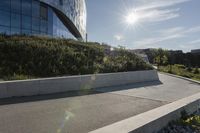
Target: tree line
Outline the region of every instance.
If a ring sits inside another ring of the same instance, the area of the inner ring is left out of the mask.
[[[168,65],[181,64],[187,67],[194,67],[192,68],[198,67],[199,69],[200,65],[200,54],[186,53],[181,52],[183,51],[177,51],[167,50],[159,48],[160,49],[147,49],[143,51],[148,56],[150,63],[155,64],[159,65],[157,66],[165,65],[163,66]]]

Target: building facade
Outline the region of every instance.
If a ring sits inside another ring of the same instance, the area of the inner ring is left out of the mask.
[[[191,50],[192,55],[193,54],[197,54],[200,55],[200,49],[193,49],[195,50]]]
[[[20,34],[31,35],[38,35],[54,37],[69,38],[85,39],[86,35],[86,9],[85,0],[0,0],[0,33],[10,35]]]

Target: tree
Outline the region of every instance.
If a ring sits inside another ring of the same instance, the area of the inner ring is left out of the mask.
[[[159,48],[157,52],[156,58],[156,62],[159,70],[160,65],[162,65],[164,61],[164,59],[165,53],[163,49]]]

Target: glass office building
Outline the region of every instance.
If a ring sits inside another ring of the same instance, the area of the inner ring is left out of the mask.
[[[85,39],[86,31],[86,11],[85,0],[0,0],[0,33],[10,35],[18,34],[33,35],[41,35],[55,37],[70,38]]]

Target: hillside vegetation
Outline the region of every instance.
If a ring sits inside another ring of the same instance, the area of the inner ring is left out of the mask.
[[[165,72],[181,76],[188,78],[189,78],[200,81],[200,69],[198,68],[193,68],[187,67],[183,65],[177,64],[174,65],[162,66],[159,67],[159,70]]]
[[[189,78],[200,81],[200,54],[196,53],[197,54],[191,53],[184,53],[180,50],[177,51],[167,50],[159,48],[160,49],[147,49],[143,51],[144,53],[148,55],[150,63],[151,63],[157,66],[159,71],[165,72],[181,76]]]
[[[8,80],[17,79],[22,79],[42,77],[48,77],[70,75],[74,75],[89,74],[100,73],[123,72],[127,71],[146,70],[152,69],[152,67],[146,63],[141,59],[134,54],[129,52],[124,49],[115,49],[115,56],[111,55],[106,55],[104,51],[104,47],[98,43],[89,42],[89,43],[80,42],[80,41],[61,39],[54,39],[42,37],[15,36],[8,36],[0,35],[0,79]]]

